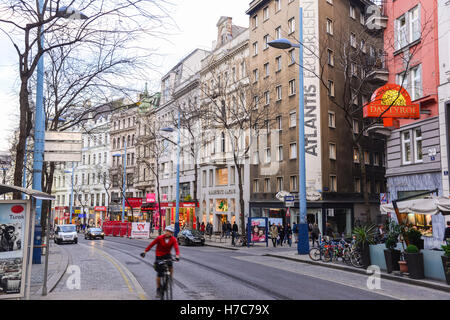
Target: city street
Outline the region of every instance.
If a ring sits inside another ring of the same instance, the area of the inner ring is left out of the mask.
[[[302,300],[306,299],[357,300],[425,299],[450,299],[450,293],[405,284],[382,279],[380,290],[370,290],[367,286],[368,276],[264,256],[271,251],[293,250],[289,248],[245,248],[238,250],[229,250],[210,246],[198,247],[183,247],[181,249],[181,260],[175,264],[174,299],[179,300]],[[79,243],[62,245],[63,249],[69,253],[69,271],[76,265],[80,268],[81,280],[79,288],[74,288],[70,281],[71,273],[67,271],[55,288],[45,299],[72,300],[107,300],[111,299],[130,300],[155,300],[155,273],[152,267],[154,256],[154,248],[143,260],[139,255],[148,244],[149,240],[106,237],[105,240],[85,240],[80,236]]]

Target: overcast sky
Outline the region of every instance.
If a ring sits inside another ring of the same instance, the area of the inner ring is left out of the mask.
[[[168,36],[166,40],[159,40],[156,44],[152,38],[153,47],[157,47],[160,53],[164,56],[159,68],[148,72],[149,76],[148,83],[158,82],[162,75],[166,73],[180,60],[196,48],[211,50],[212,42],[216,40],[217,32],[216,24],[221,16],[229,16],[233,18],[233,23],[240,26],[248,27],[248,17],[245,13],[249,6],[250,0],[229,0],[225,1],[217,0],[170,0],[174,5],[170,7],[173,19],[180,30],[172,30],[172,35]],[[18,116],[19,112],[18,103],[19,80],[16,54],[9,40],[1,33],[0,38],[0,111],[0,151],[5,151],[9,149],[8,139],[18,124]],[[145,82],[140,87],[144,88]]]

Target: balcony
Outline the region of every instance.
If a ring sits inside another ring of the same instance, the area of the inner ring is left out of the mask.
[[[370,30],[376,31],[379,30],[385,30],[387,27],[388,18],[386,10],[387,8],[386,4],[386,0],[380,0],[376,1],[376,0],[373,2],[376,4],[369,7],[368,6],[367,13],[369,16],[366,20],[366,27]]]

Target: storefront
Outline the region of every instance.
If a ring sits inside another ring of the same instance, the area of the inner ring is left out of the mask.
[[[96,227],[101,226],[106,219],[106,215],[107,209],[105,206],[96,206],[95,208],[94,206],[95,218],[95,225]]]
[[[198,204],[194,202],[180,202],[179,207],[179,218],[180,230],[186,228],[193,229],[191,228],[197,229],[197,220],[196,211]],[[166,209],[165,212],[165,221],[170,221],[170,224],[175,224],[176,209],[176,205],[175,201],[170,203],[166,203],[167,206],[165,208],[162,203],[162,208]]]

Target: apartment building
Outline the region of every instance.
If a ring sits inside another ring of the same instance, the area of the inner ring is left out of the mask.
[[[337,235],[350,233],[355,223],[362,223],[366,221],[381,222],[382,217],[379,213],[379,194],[385,191],[384,169],[383,165],[384,137],[367,131],[368,124],[362,118],[361,108],[369,99],[374,90],[387,81],[381,53],[383,46],[382,33],[368,29],[366,25],[366,12],[369,1],[329,0],[323,1],[274,0],[256,0],[251,2],[248,11],[250,26],[250,61],[249,69],[261,75],[261,85],[269,81],[271,89],[264,93],[264,103],[275,105],[278,112],[270,127],[270,136],[263,150],[257,151],[265,156],[255,155],[264,161],[256,165],[252,164],[250,211],[251,216],[259,216],[282,219],[285,223],[299,222],[299,171],[298,156],[299,54],[298,49],[282,50],[270,47],[268,43],[272,40],[286,38],[298,44],[299,34],[299,8],[303,7],[304,60],[301,64],[304,69],[306,182],[307,194],[308,222],[317,222],[322,232],[327,223]],[[295,196],[295,206],[288,211],[284,204],[275,197],[279,191],[286,191]]]

